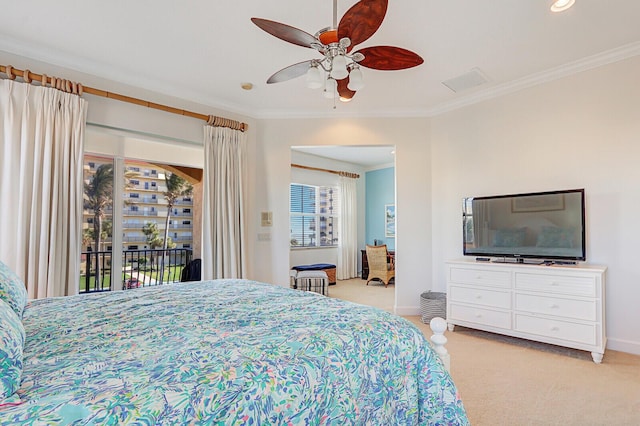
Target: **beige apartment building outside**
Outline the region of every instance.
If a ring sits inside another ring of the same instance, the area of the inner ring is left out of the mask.
[[[122,182],[123,212],[121,226],[112,225],[113,230],[122,232],[122,253],[151,249],[143,230],[146,223],[156,223],[159,238],[164,238],[168,204],[163,194],[166,190],[165,174],[171,173],[172,166],[161,167],[160,165],[130,160],[124,160],[127,185]],[[177,249],[194,250],[194,224],[200,230],[200,215],[194,215],[194,198],[200,207],[201,183],[195,182],[192,196],[178,197],[171,210],[168,235]],[[89,184],[98,167],[104,164],[113,164],[113,159],[86,155],[84,163],[84,182]],[[83,238],[83,258],[81,264],[81,275],[85,275],[88,268],[86,260],[88,254],[95,251],[95,242],[93,238]],[[111,234],[103,238],[99,252],[105,252],[106,264],[110,265],[111,252],[114,251]],[[93,229],[94,213],[92,209],[83,208],[83,234]],[[112,208],[108,207],[103,223],[108,228],[113,218]],[[197,243],[196,251],[200,248]]]

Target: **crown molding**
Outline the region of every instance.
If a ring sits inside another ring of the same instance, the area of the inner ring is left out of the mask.
[[[425,111],[427,117],[431,117],[435,116],[487,100],[496,98],[531,87],[556,80],[585,71],[620,61],[636,56],[640,54],[640,42],[636,42],[607,51],[566,64],[561,66],[538,73],[527,76],[523,78],[495,86],[474,94],[451,102],[445,103]]]
[[[168,96],[232,113],[243,115],[255,118],[252,114],[247,114],[247,109],[235,104],[220,102],[211,102],[210,98],[203,96],[201,92],[195,91],[177,86],[173,83],[143,76],[133,70],[127,70],[124,66],[116,68],[100,61],[93,61],[83,60],[66,52],[56,49],[44,48],[9,37],[3,36],[0,39],[0,51],[70,70],[102,79],[163,95]],[[162,86],[162,90],[157,89]]]
[[[551,69],[502,84],[497,85],[450,102],[443,103],[431,108],[399,109],[382,109],[364,112],[351,110],[347,111],[331,108],[321,111],[280,110],[260,109],[254,110],[232,103],[214,102],[200,92],[178,87],[165,81],[143,77],[136,73],[94,61],[83,61],[64,51],[47,49],[14,39],[3,35],[0,39],[0,50],[22,57],[87,74],[103,79],[172,97],[256,119],[306,119],[339,118],[417,118],[432,117],[461,108],[502,96],[578,73],[640,55],[640,42],[635,42]],[[158,91],[157,87],[163,87],[162,91]]]

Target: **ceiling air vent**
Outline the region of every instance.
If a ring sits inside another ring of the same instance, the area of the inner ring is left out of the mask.
[[[472,70],[466,73],[459,76],[442,82],[446,86],[454,92],[459,92],[473,88],[481,85],[488,82],[487,78],[482,71],[478,68],[473,68]]]

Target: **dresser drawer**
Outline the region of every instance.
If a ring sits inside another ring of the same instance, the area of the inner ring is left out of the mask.
[[[469,268],[464,268],[452,267],[450,270],[450,282],[487,286],[507,288],[511,288],[511,273],[507,271],[499,271],[479,269]]]
[[[511,329],[511,314],[508,312],[497,311],[476,307],[464,306],[451,303],[450,304],[449,318],[468,322],[506,329]]]
[[[580,296],[593,297],[597,297],[596,284],[596,278],[592,276],[553,275],[524,273],[516,272],[515,277],[515,288],[519,290],[528,290]]]
[[[520,314],[515,314],[515,320],[514,329],[518,331],[547,337],[589,345],[597,345],[597,328],[596,324],[581,324],[575,323],[529,316]]]
[[[475,288],[463,287],[455,285],[450,285],[448,298],[449,297],[452,302],[459,302],[506,309],[511,309],[511,292],[479,288]]]
[[[515,309],[518,311],[525,311],[535,313],[558,316],[575,319],[593,321],[597,321],[597,309],[595,300],[579,300],[556,297],[550,297],[526,294],[516,294],[515,301]]]

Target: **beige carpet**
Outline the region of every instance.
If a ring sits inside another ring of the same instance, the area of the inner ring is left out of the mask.
[[[472,425],[640,425],[640,356],[607,350],[602,364],[598,365],[592,362],[589,353],[457,327],[455,331],[444,333],[449,340],[447,347],[451,355],[451,373],[460,393]],[[363,279],[339,281],[336,286],[330,286],[330,296],[392,311],[394,302],[394,286],[370,285],[366,287]],[[431,335],[430,328],[417,317],[406,317],[421,329],[427,337]]]

